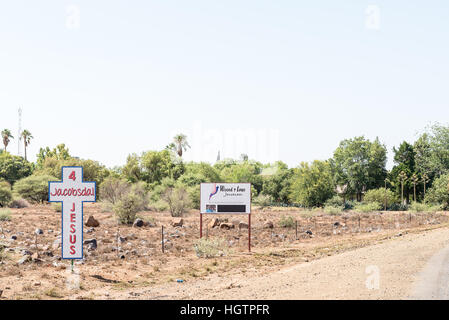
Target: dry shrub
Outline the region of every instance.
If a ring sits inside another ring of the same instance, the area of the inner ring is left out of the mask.
[[[210,258],[219,256],[223,256],[227,254],[227,249],[226,240],[219,238],[213,238],[205,239],[207,238],[202,238],[195,241],[194,246],[195,252],[198,257]]]
[[[173,188],[168,188],[165,192],[163,196],[164,201],[168,204],[170,212],[172,217],[180,217],[189,209],[191,204],[189,196],[187,191],[182,187],[177,187]]]
[[[21,198],[17,199],[15,199],[11,202],[9,206],[10,208],[14,208],[18,209],[25,208],[29,207],[31,205],[25,199]]]
[[[137,213],[141,210],[142,206],[141,199],[135,195],[130,193],[126,195],[123,199],[118,201],[113,207],[113,210],[121,224],[131,224],[135,221]]]
[[[130,183],[123,179],[115,178],[113,177],[109,177],[104,180],[100,186],[99,191],[99,196],[102,201],[115,205],[119,201],[127,194],[130,192],[131,187]]]

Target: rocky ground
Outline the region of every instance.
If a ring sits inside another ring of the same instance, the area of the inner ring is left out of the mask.
[[[203,237],[225,239],[227,255],[206,259],[197,256],[194,245],[199,236],[199,214],[193,211],[185,215],[182,219],[172,218],[169,213],[143,212],[139,214],[141,220],[131,226],[119,225],[111,212],[103,212],[99,204],[87,204],[84,211],[86,225],[84,230],[85,250],[85,259],[76,262],[73,273],[69,262],[61,259],[60,237],[61,215],[51,205],[44,205],[12,210],[12,220],[0,222],[0,299],[51,299],[56,298],[79,299],[150,298],[164,298],[164,294],[151,289],[169,284],[180,285],[194,283],[200,279],[217,276],[224,281],[233,274],[265,274],[287,265],[307,262],[365,246],[408,233],[422,232],[447,225],[449,215],[444,212],[433,214],[412,214],[400,212],[380,212],[365,214],[350,213],[338,216],[332,216],[317,212],[309,212],[284,208],[269,210],[256,209],[252,215],[252,252],[248,254],[248,216],[216,216],[205,216],[203,223]],[[291,215],[297,223],[285,228],[280,226],[281,217]],[[162,225],[164,229],[164,252],[162,252]]]

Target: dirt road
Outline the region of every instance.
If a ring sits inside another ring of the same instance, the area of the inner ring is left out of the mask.
[[[448,297],[447,286],[449,272],[440,271],[449,265],[449,227],[421,233],[402,235],[375,245],[284,268],[272,273],[251,277],[251,270],[225,278],[215,274],[206,279],[181,284],[172,283],[132,293],[140,299],[308,299],[400,299],[441,298]]]

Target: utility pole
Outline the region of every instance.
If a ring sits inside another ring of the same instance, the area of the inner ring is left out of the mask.
[[[18,156],[21,156],[21,149],[22,131],[22,109],[20,106],[18,109],[18,140],[17,138],[18,144]]]

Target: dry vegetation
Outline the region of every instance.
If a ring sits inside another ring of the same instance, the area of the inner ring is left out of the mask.
[[[133,288],[150,288],[155,285],[179,280],[190,281],[213,273],[225,275],[230,272],[264,271],[290,263],[305,262],[328,255],[363,246],[408,232],[415,232],[447,225],[449,218],[448,212],[426,213],[391,212],[356,213],[352,212],[336,215],[332,215],[317,211],[307,211],[283,208],[273,209],[267,208],[261,209],[255,208],[252,218],[252,253],[248,254],[248,243],[247,216],[217,216],[226,227],[209,227],[212,216],[205,216],[203,223],[203,233],[205,240],[199,243],[199,213],[192,211],[184,215],[182,226],[172,227],[173,217],[168,213],[142,212],[137,215],[150,223],[143,227],[136,227],[119,225],[114,214],[102,210],[99,204],[85,205],[84,222],[92,214],[101,224],[96,228],[85,227],[84,240],[97,239],[98,248],[89,251],[85,245],[85,260],[76,262],[74,274],[70,269],[70,263],[60,259],[60,229],[61,217],[51,205],[43,205],[20,209],[11,209],[10,220],[0,221],[0,289],[3,293],[0,299],[104,299],[113,298],[116,292],[129,292],[129,298],[133,298]],[[164,254],[161,247],[161,229],[164,225]],[[35,235],[36,228],[42,229],[43,234]],[[271,221],[275,228],[269,228],[267,221]]]

